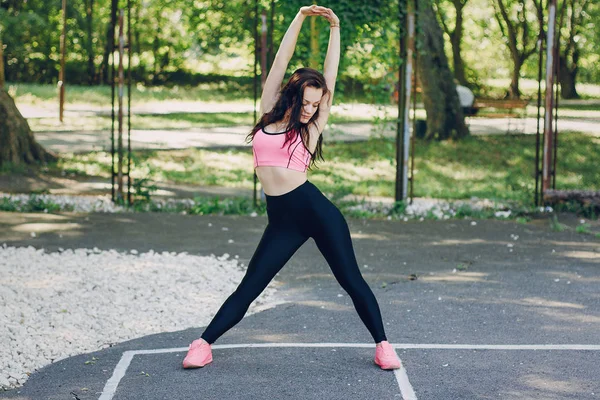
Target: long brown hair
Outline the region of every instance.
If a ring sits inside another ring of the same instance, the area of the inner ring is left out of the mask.
[[[282,147],[289,143],[288,148],[295,138],[297,132],[299,132],[305,145],[308,150],[309,136],[309,125],[314,124],[319,115],[318,108],[307,124],[300,123],[304,91],[306,87],[311,87],[323,90],[323,96],[328,93],[326,82],[322,73],[312,68],[300,68],[294,72],[282,89],[273,109],[264,114],[246,137],[246,142],[251,143],[257,131],[273,123],[286,119],[286,113],[289,113],[286,128],[286,138]],[[320,134],[315,152],[311,154],[311,160],[309,168],[315,165],[317,158],[324,160],[322,153],[322,136]]]

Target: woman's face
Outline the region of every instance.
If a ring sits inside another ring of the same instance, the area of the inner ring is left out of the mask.
[[[302,111],[300,119],[300,122],[304,124],[308,123],[309,121],[316,112],[317,111],[323,94],[323,90],[309,86],[305,88],[303,95],[302,106]]]

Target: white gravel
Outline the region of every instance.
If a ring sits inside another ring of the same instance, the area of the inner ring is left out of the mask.
[[[31,247],[17,248],[4,245],[0,247],[0,321],[0,390],[22,386],[34,370],[64,358],[105,348],[114,343],[155,333],[174,331],[207,325],[222,303],[236,287],[245,272],[245,267],[227,254],[220,256],[195,256],[184,253],[139,253],[133,249],[130,254],[94,249],[77,249],[51,253]],[[278,303],[273,282],[249,309],[251,313],[273,306]]]

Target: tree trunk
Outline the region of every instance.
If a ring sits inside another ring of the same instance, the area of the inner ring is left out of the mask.
[[[521,94],[519,87],[520,75],[520,71],[522,67],[523,62],[518,55],[513,55],[513,66],[512,77],[509,90],[508,97],[512,99],[519,99]]]
[[[108,71],[109,65],[109,59],[112,49],[114,45],[115,35],[115,29],[117,21],[117,14],[118,0],[111,0],[111,13],[110,20],[106,35],[107,40],[99,73],[100,81],[106,84],[110,84],[108,79],[109,75]]]
[[[57,156],[46,150],[35,141],[33,134],[26,120],[18,110],[12,98],[4,90],[0,90],[0,165],[11,163],[15,165],[26,163],[31,164],[38,162],[48,162],[57,160]]]
[[[457,35],[455,30],[455,34],[451,36],[452,49],[453,59],[454,75],[456,79],[461,85],[465,86],[469,86],[469,83],[466,78],[464,62],[461,55],[461,43],[462,39]]]
[[[455,28],[450,37],[452,48],[453,59],[454,75],[460,84],[464,86],[469,86],[465,73],[464,61],[461,54],[461,47],[464,29],[463,26],[463,6],[460,2],[455,4],[455,8],[457,14],[456,19]]]
[[[160,42],[161,26],[160,22],[161,18],[160,13],[160,9],[159,9],[156,16],[156,34],[154,39],[152,48],[154,61],[154,78],[153,80],[155,83],[158,82],[158,76],[161,72],[160,65],[161,65],[160,60],[160,56],[159,52],[160,48]]]
[[[422,47],[419,57],[418,69],[423,95],[424,104],[427,114],[427,127],[426,138],[441,140],[462,138],[468,135],[469,131],[465,123],[452,73],[444,49],[444,42],[442,30],[435,16],[434,11],[430,3],[424,2],[420,8],[418,38]]]
[[[94,0],[89,0],[85,3],[87,4],[86,10],[87,20],[87,34],[88,38],[87,42],[88,64],[88,82],[91,86],[95,81],[95,70],[94,59],[93,36],[93,18]]]
[[[580,98],[580,97],[576,89],[576,78],[578,70],[577,67],[571,68],[568,67],[565,59],[562,55],[559,59],[559,80],[561,87],[561,97],[564,99],[576,99]]]
[[[447,18],[441,7],[440,0],[436,0],[437,6],[437,10],[443,31],[449,36],[452,49],[454,76],[459,83],[464,86],[471,86],[467,80],[465,70],[465,64],[461,54],[461,48],[464,31],[464,25],[463,10],[469,0],[454,0],[452,1],[456,14],[454,29],[452,31],[447,22]]]

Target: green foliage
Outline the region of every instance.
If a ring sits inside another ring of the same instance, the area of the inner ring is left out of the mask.
[[[134,180],[132,186],[134,190],[135,201],[145,203],[149,202],[151,198],[151,194],[159,188],[154,184],[149,182],[151,181],[147,178],[138,179]]]
[[[266,215],[266,205],[260,201],[256,208],[252,203],[252,199],[245,197],[234,197],[226,198],[198,196],[193,199],[177,201],[153,200],[149,202],[140,202],[134,203],[132,209],[141,212],[154,212],[183,213],[191,215],[250,215],[255,212],[258,215]]]
[[[51,212],[49,213],[60,211],[72,211],[72,206],[65,206],[61,207],[60,205],[48,200],[46,200],[35,194],[33,194],[25,201],[8,197],[0,197],[0,211],[17,212]]]
[[[406,212],[407,204],[403,201],[395,201],[390,211],[390,215],[401,215],[405,213]]]
[[[567,226],[559,222],[557,217],[558,216],[554,215],[550,218],[550,226],[553,231],[557,232],[561,232],[568,228],[567,227]]]
[[[204,215],[209,214],[229,215],[238,214],[250,214],[254,209],[252,203],[252,199],[243,197],[241,198],[228,199],[208,198],[202,198],[196,197],[194,200],[196,204],[189,210],[190,214]]]
[[[553,205],[554,211],[559,212],[570,212],[574,213],[579,216],[591,219],[596,219],[600,214],[600,205],[591,203],[584,203],[576,201],[570,200],[566,202]]]
[[[132,49],[134,53],[132,69],[134,80],[146,85],[163,84],[194,85],[235,81],[245,95],[251,95],[254,58],[254,4],[244,0],[212,0],[189,2],[185,0],[170,0],[159,2],[132,2]],[[338,84],[339,99],[358,99],[374,103],[387,103],[397,80],[399,15],[398,2],[388,0],[364,1],[333,0],[326,4],[340,16],[343,49]],[[56,83],[58,77],[60,42],[62,23],[60,2],[28,1],[2,2],[0,6],[0,28],[5,46],[6,78],[8,82],[37,82]],[[503,95],[481,82],[491,78],[505,79],[510,76],[511,62],[502,32],[494,15],[494,2],[487,0],[469,0],[464,10],[464,34],[462,50],[469,80],[473,82],[478,95]],[[111,0],[94,0],[91,38],[88,34],[89,22],[86,14],[90,1],[67,1],[67,84],[95,82],[107,78],[107,71],[100,70],[107,44],[107,32],[110,20]],[[600,57],[595,48],[600,39],[600,2],[590,2],[575,39],[580,49],[578,66],[581,82],[600,81]],[[285,1],[275,1],[273,44],[269,43],[271,58],[274,54],[288,25],[300,7],[307,4],[299,0]],[[300,35],[297,51],[291,63],[289,72],[308,61],[310,30],[307,22]],[[316,18],[320,58],[322,62],[326,51],[329,29],[324,19]],[[528,58],[522,72],[524,77],[533,78],[537,77],[537,55]],[[454,25],[451,1],[438,1],[448,18],[448,24]],[[260,0],[258,12],[266,11],[270,29],[270,0]],[[89,76],[87,63],[90,54],[94,61],[95,76]],[[563,44],[568,40],[564,26],[561,31]],[[528,34],[536,35],[533,23]],[[573,0],[575,5],[582,4],[580,0]],[[513,4],[513,0],[504,0],[506,4]],[[564,0],[558,0],[560,9]]]
[[[590,231],[591,226],[588,224],[581,224],[583,225],[579,225],[576,227],[576,231],[577,233],[586,234],[592,234],[591,229]]]
[[[2,197],[1,199],[0,197],[0,211],[13,212],[19,211],[20,202],[17,202],[11,199],[6,197]]]
[[[28,211],[37,212],[45,212],[43,211],[54,212],[60,210],[60,206],[54,203],[46,201],[42,199],[35,195],[31,195],[29,199],[25,206]]]

